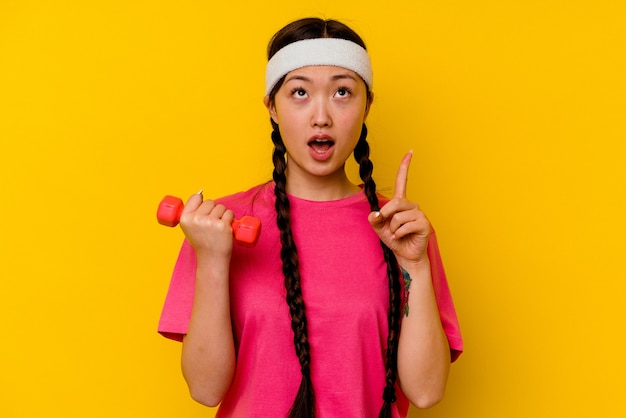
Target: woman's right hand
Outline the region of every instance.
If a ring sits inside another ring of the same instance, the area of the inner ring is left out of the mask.
[[[203,197],[201,193],[190,196],[182,212],[180,219],[180,225],[188,241],[195,250],[198,258],[211,257],[225,257],[229,259],[232,252],[233,242],[233,234],[231,225],[234,219],[234,214],[231,210],[227,210],[223,204],[217,204],[211,200],[203,201]]]
[[[192,397],[197,401],[208,406],[216,406],[224,397],[232,382],[236,365],[236,359],[230,314],[229,273],[230,258],[233,246],[233,234],[231,225],[234,219],[234,213],[211,200],[203,201],[203,194],[199,193],[190,197],[181,214],[180,224],[187,240],[195,250],[197,260],[193,307],[188,329],[183,341],[182,358],[182,369]]]

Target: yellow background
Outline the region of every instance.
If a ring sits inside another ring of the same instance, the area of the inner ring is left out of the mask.
[[[49,1],[3,0],[0,6],[0,308],[1,328],[0,417],[210,417],[212,412],[189,399],[179,368],[180,345],[157,336],[156,324],[183,233],[156,224],[155,209],[163,194],[186,196],[204,187],[207,197],[231,193],[270,179],[270,127],[262,101],[266,44],[272,33],[290,20],[310,15],[338,18],[352,25],[367,41],[374,63],[376,100],[368,123],[378,185],[390,191],[398,162],[408,148],[416,149],[410,176],[409,196],[420,203],[437,229],[466,343],[466,352],[453,367],[445,401],[427,412],[411,411],[412,417],[625,417],[625,215],[626,5],[619,0],[344,1],[292,2],[132,1]]]

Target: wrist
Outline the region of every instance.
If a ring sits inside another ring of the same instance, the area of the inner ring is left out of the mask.
[[[197,254],[197,258],[196,275],[198,280],[213,279],[213,280],[228,279],[230,268],[230,255],[217,257],[215,255],[209,256]]]
[[[400,257],[397,258],[398,264],[400,268],[406,271],[412,275],[416,275],[420,273],[425,271],[430,272],[430,262],[429,257],[425,256],[418,260],[410,260]]]

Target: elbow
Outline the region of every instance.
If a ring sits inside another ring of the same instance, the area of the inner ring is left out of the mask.
[[[223,380],[216,380],[204,378],[198,379],[194,379],[186,375],[185,377],[190,397],[195,401],[207,407],[215,407],[219,405],[225,397],[230,385],[230,380],[225,379]]]
[[[215,407],[219,405],[222,400],[222,396],[215,393],[211,393],[211,391],[190,386],[189,387],[189,392],[192,399],[197,402],[205,406],[210,407]]]
[[[190,397],[195,401],[205,406],[212,407],[218,406],[222,401],[230,388],[234,375],[234,365],[231,366],[225,362],[226,367],[219,369],[213,366],[197,368],[193,366],[197,364],[183,361],[182,368],[183,374],[188,390]]]
[[[445,392],[445,384],[432,384],[424,386],[425,385],[413,385],[408,387],[400,382],[400,387],[407,399],[416,407],[420,409],[427,409],[433,407],[443,400]]]
[[[443,393],[433,393],[431,394],[421,394],[420,396],[416,396],[408,397],[409,401],[416,407],[420,409],[427,409],[432,407],[438,404],[443,398]]]

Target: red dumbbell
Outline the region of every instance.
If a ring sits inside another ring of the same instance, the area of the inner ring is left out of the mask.
[[[242,246],[251,247],[255,246],[259,238],[261,227],[261,222],[256,218],[249,216],[245,216],[238,220],[233,220],[232,227],[235,241]],[[163,198],[159,205],[157,212],[157,219],[160,224],[171,227],[178,225],[182,211],[184,207],[184,203],[180,198],[168,195]]]

